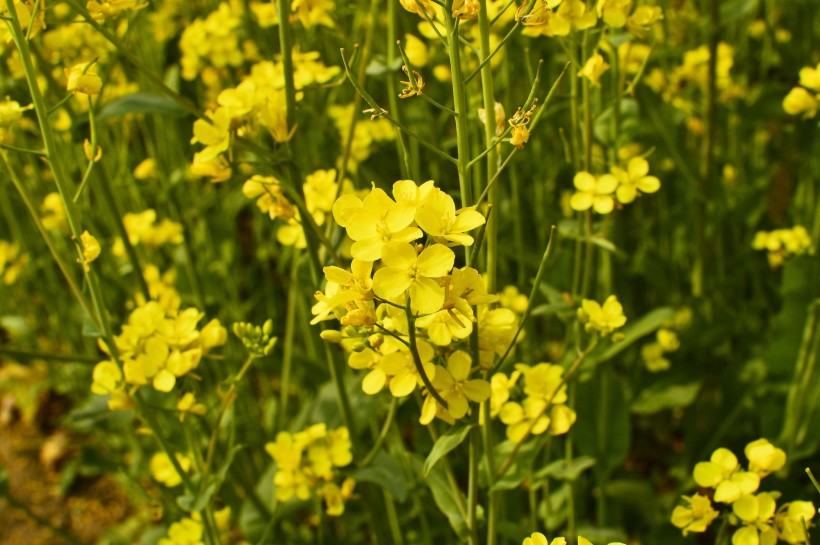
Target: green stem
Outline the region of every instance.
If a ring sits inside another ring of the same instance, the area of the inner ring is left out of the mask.
[[[425,371],[419,354],[416,336],[415,316],[412,313],[410,307],[410,300],[408,299],[406,310],[409,334],[409,346],[415,368],[428,392],[442,407],[447,408],[448,404],[443,398],[434,386]]]
[[[467,526],[470,533],[469,544],[474,545],[479,545],[478,535],[477,520],[476,516],[478,501],[478,473],[480,430],[474,427],[469,433],[470,437],[469,448],[468,473],[467,519]]]
[[[454,108],[456,116],[457,166],[462,207],[468,207],[472,202],[472,194],[469,176],[469,154],[470,156],[468,119],[469,105],[461,62],[461,54],[459,42],[459,20],[452,17],[452,10],[453,0],[446,0],[444,14],[449,46],[448,50],[453,90]],[[494,111],[494,106],[487,114],[488,122]]]
[[[398,403],[398,398],[392,397],[387,416],[384,422],[380,432],[372,448],[362,460],[359,465],[362,467],[366,467],[373,461],[380,450],[390,430],[393,423]]]
[[[529,296],[527,307],[521,319],[517,330],[506,350],[499,360],[494,366],[489,374],[491,376],[499,370],[509,355],[523,329],[531,311],[546,270],[546,265],[553,250],[557,228],[553,225],[550,230],[549,239],[537,271]]]
[[[277,421],[276,430],[280,431],[284,429],[288,407],[289,398],[294,339],[296,330],[295,316],[297,303],[296,299],[299,292],[297,288],[299,263],[299,254],[294,251],[291,260],[291,271],[287,302],[285,329],[285,337],[283,350],[279,405],[277,413]]]

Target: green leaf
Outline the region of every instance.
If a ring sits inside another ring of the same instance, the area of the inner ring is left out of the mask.
[[[542,435],[533,439],[531,438],[524,443],[518,451],[513,462],[502,478],[494,482],[490,489],[494,491],[503,490],[510,490],[518,488],[524,480],[531,474],[533,465],[535,458],[547,441],[547,437]],[[510,441],[505,441],[496,447],[494,457],[498,460],[505,460],[516,444]]]
[[[184,117],[188,112],[172,99],[163,95],[148,93],[136,93],[113,100],[102,107],[100,112],[97,116],[97,120],[103,120],[109,118],[117,117],[128,114],[157,114],[162,116],[179,117]]]
[[[9,482],[8,473],[4,466],[0,464],[0,496],[7,496],[9,489]]]
[[[639,319],[630,323],[621,330],[624,339],[617,342],[597,348],[588,358],[588,362],[584,367],[589,367],[603,363],[613,358],[634,343],[643,337],[654,332],[674,316],[674,308],[670,307],[662,307],[654,310],[643,316]]]
[[[462,426],[456,426],[450,429],[440,437],[435,443],[423,466],[423,475],[426,477],[440,459],[459,446],[466,438],[472,428],[475,427],[475,423]]]
[[[200,512],[210,502],[212,497],[219,491],[224,480],[237,452],[243,448],[241,445],[237,445],[230,449],[225,459],[219,469],[208,478],[208,482],[204,489],[196,495],[190,494],[184,494],[177,497],[177,504],[184,510],[188,512]]]
[[[451,526],[457,535],[462,540],[468,539],[469,531],[465,519],[459,506],[459,498],[461,505],[466,505],[466,501],[463,494],[459,491],[454,491],[447,479],[443,470],[436,468],[425,478],[432,493],[435,502],[439,510],[446,515]]]
[[[534,476],[533,480],[533,484],[551,478],[558,480],[571,482],[577,480],[582,472],[592,467],[596,464],[596,459],[589,456],[580,456],[573,459],[568,463],[565,459],[556,460],[537,472]]]
[[[397,501],[401,502],[405,501],[407,494],[407,484],[405,476],[400,465],[397,460],[383,451],[378,454],[369,467],[363,468],[354,472],[351,477],[358,481],[366,481],[371,482],[381,487],[392,495]]]
[[[671,383],[667,380],[654,384],[643,390],[631,404],[631,412],[644,415],[653,414],[662,410],[686,407],[694,402],[701,388],[701,383],[697,381],[683,384]]]

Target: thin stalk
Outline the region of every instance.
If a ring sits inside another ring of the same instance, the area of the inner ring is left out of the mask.
[[[403,124],[378,105],[375,100],[370,96],[351,71],[345,56],[345,51],[342,47],[341,51],[342,63],[349,80],[356,90],[370,107],[366,112],[371,114],[372,118],[383,118],[387,120],[403,132],[417,141],[435,153],[435,154],[451,163],[457,164],[458,160],[445,152],[433,144],[424,139]]]
[[[481,71],[481,82],[485,115],[484,132],[484,138],[485,148],[490,150],[487,155],[486,172],[486,187],[490,187],[490,182],[494,177],[497,171],[499,158],[497,147],[494,143],[495,137],[495,105],[494,86],[491,67],[486,62]],[[495,293],[497,284],[498,236],[499,217],[496,215],[488,219],[485,235],[487,242],[487,258],[486,262],[487,284],[488,293]],[[487,10],[487,0],[479,0],[479,10],[478,17],[480,54],[483,61],[490,58],[490,28]],[[498,201],[498,189],[495,185],[488,193],[488,203],[493,207]],[[536,85],[540,77],[536,77]],[[540,76],[540,63],[538,73]]]
[[[398,403],[398,398],[392,397],[386,418],[384,422],[381,430],[372,448],[362,460],[359,465],[362,467],[367,467],[377,455],[381,448],[392,426],[394,419]]]
[[[470,538],[469,542],[473,545],[479,545],[476,516],[478,501],[478,471],[480,430],[474,427],[469,433],[470,437],[469,448],[468,473],[467,519],[467,526],[470,532]]]
[[[100,329],[98,319],[91,305],[75,281],[65,260],[61,255],[50,235],[42,223],[39,213],[24,185],[12,168],[5,153],[0,153],[0,157],[9,174],[10,179],[23,200],[31,218],[34,222],[56,264],[60,270],[70,290],[91,321],[95,328]]]
[[[709,58],[707,66],[707,85],[705,97],[705,136],[702,142],[701,155],[701,167],[697,193],[700,198],[695,203],[694,225],[695,235],[695,253],[691,279],[692,296],[699,297],[704,294],[704,271],[706,260],[706,242],[704,230],[704,222],[706,218],[706,203],[714,177],[715,167],[715,157],[717,96],[716,74],[718,45],[720,36],[719,29],[719,5],[718,0],[707,0],[709,17],[708,26],[708,38]]]
[[[47,157],[47,154],[45,152],[37,150],[33,150],[0,143],[0,149],[20,153],[26,154],[33,155],[37,157]]]
[[[468,118],[469,104],[461,62],[461,53],[459,43],[459,20],[452,16],[453,0],[446,0],[445,5],[445,24],[448,36],[449,45],[448,50],[453,89],[454,108],[456,116],[457,165],[461,202],[461,207],[468,207],[472,202],[472,194],[470,182],[468,165],[470,152]],[[488,121],[494,108],[487,112]]]
[[[555,236],[557,231],[556,226],[553,225],[550,230],[548,242],[544,252],[531,289],[527,306],[514,336],[504,353],[489,373],[490,377],[499,370],[515,345],[518,338],[529,316],[546,270],[546,265],[553,250],[556,237]]]
[[[409,346],[415,368],[428,392],[442,407],[447,408],[448,404],[434,386],[425,371],[419,354],[416,336],[416,329],[415,322],[416,318],[412,313],[410,309],[410,300],[408,299],[406,310],[409,334]]]
[[[277,412],[277,421],[276,430],[281,432],[284,428],[288,408],[294,339],[296,330],[295,316],[297,303],[296,299],[299,292],[297,288],[298,283],[299,253],[295,251],[291,257],[291,270],[287,301],[285,328],[285,335],[282,359],[279,405]]]

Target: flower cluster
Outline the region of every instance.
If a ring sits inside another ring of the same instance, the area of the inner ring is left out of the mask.
[[[455,267],[455,256],[451,246],[471,246],[475,239],[468,233],[485,222],[484,216],[473,208],[457,209],[452,198],[429,181],[419,186],[409,179],[394,183],[392,197],[375,186],[366,196],[342,195],[333,205],[334,218],[352,240],[351,253],[353,258],[349,269],[333,266],[324,268],[327,283],[323,292],[317,292],[313,323],[335,318],[344,326],[340,332],[326,331],[322,336],[327,340],[341,342],[350,352],[348,363],[352,368],[367,371],[362,383],[364,393],[374,395],[386,388],[396,397],[405,397],[420,388],[425,397],[420,422],[426,425],[436,417],[452,423],[470,413],[470,402],[479,403],[490,397],[491,387],[485,379],[471,377],[481,369],[490,369],[495,355],[502,355],[514,340],[518,318],[511,309],[487,307],[497,299],[489,294],[478,271],[469,267]],[[475,323],[479,323],[478,362],[467,350],[467,342]],[[427,245],[415,243],[426,234]]]
[[[770,267],[775,268],[781,266],[788,257],[813,253],[812,241],[805,227],[800,225],[787,229],[779,229],[771,231],[760,231],[756,233],[752,243],[753,250],[767,250],[767,257]]]
[[[616,200],[622,204],[628,204],[632,202],[640,195],[644,193],[656,193],[660,188],[660,182],[657,177],[649,175],[649,163],[645,158],[638,156],[630,159],[625,168],[613,166],[610,172],[596,177],[591,173],[583,171],[576,174],[573,181],[576,191],[571,197],[570,205],[573,210],[582,211],[591,209],[600,214],[608,214],[614,210]]]
[[[265,448],[276,464],[276,472],[274,477],[276,500],[287,501],[294,497],[304,501],[309,499],[314,494],[325,501],[327,515],[338,516],[344,512],[344,501],[350,498],[355,484],[352,479],[347,479],[340,485],[336,484],[337,469],[349,465],[352,461],[351,444],[347,427],[343,427],[333,430],[328,430],[325,423],[320,423],[294,434],[283,432],[278,433],[274,442],[267,443]]]
[[[298,210],[285,195],[281,183],[276,177],[255,175],[246,181],[243,187],[243,192],[247,198],[257,199],[256,203],[261,212],[268,214],[271,219],[278,218],[286,222],[277,229],[277,239],[281,244],[303,249],[307,244],[302,219]],[[302,186],[306,208],[315,226],[320,227],[324,226],[330,217],[334,200],[337,194],[351,194],[355,193],[351,182],[346,179],[342,182],[340,192],[336,169],[315,171],[307,176]]]
[[[655,341],[644,345],[641,349],[641,354],[645,367],[651,372],[659,372],[669,369],[671,364],[664,354],[675,351],[679,348],[680,344],[677,334],[673,330],[665,328],[660,328],[656,333]]]
[[[694,89],[704,93],[708,83],[708,66],[710,58],[710,50],[704,45],[684,53],[682,63],[670,72],[660,68],[654,68],[647,75],[645,81],[655,93],[661,93],[663,99],[690,116],[688,123],[690,129],[697,133],[702,131],[702,121],[697,117],[699,110],[699,98],[693,95]],[[744,85],[732,77],[731,70],[734,64],[735,48],[724,42],[719,42],[717,50],[716,73],[715,85],[718,93],[717,100],[722,103],[728,103],[744,95]]]
[[[780,540],[792,544],[804,543],[805,539],[803,524],[809,526],[816,510],[810,501],[794,501],[777,507],[778,492],[758,492],[761,480],[784,466],[786,462],[786,453],[772,444],[767,440],[762,438],[749,443],[743,450],[749,463],[747,469],[743,470],[735,454],[726,448],[718,448],[707,462],[699,462],[695,467],[693,474],[695,482],[703,489],[707,489],[708,495],[698,493],[683,498],[687,505],[676,507],[672,513],[671,522],[683,531],[684,535],[690,532],[703,533],[720,514],[714,504],[725,504],[731,507],[731,514],[727,513],[729,522],[737,527],[732,538],[733,545],[753,545],[764,544],[773,545]]]
[[[563,376],[564,370],[561,366],[547,363],[540,363],[533,366],[517,364],[515,370],[509,378],[501,372],[492,376],[491,416],[497,415],[507,427],[506,435],[509,440],[517,443],[523,441],[530,435],[540,435],[548,431],[552,435],[561,435],[567,433],[576,419],[576,413],[567,405],[566,383]],[[517,381],[519,377],[523,377],[523,393],[527,396],[521,403],[514,401],[506,401],[510,395],[510,391]]]
[[[611,29],[625,29],[630,33],[638,37],[643,37],[652,25],[664,17],[660,7],[643,5],[634,8],[633,0],[601,0],[594,5],[585,3],[581,0],[535,0],[535,5],[530,7],[529,2],[523,3],[516,14],[516,20],[525,26],[524,34],[530,36],[548,36],[564,37],[575,31],[585,30],[596,26],[600,20]]]
[[[276,142],[286,142],[292,137],[295,127],[288,127],[286,111],[284,67],[282,61],[262,61],[251,66],[249,74],[235,87],[221,90],[216,98],[217,107],[205,113],[207,118],[194,121],[192,142],[206,146],[194,155],[192,170],[195,175],[210,178],[212,182],[223,182],[231,176],[232,171],[224,154],[229,152],[234,134],[245,136],[255,134],[260,127],[265,129]],[[327,67],[320,60],[318,52],[300,52],[296,49],[293,53],[295,88],[300,91],[296,94],[297,101],[303,97],[302,89],[310,85],[328,82],[340,72],[339,67]]]
[[[149,249],[153,249],[165,245],[177,245],[183,242],[183,229],[181,224],[168,219],[157,220],[157,212],[153,209],[147,209],[138,213],[126,213],[122,219],[131,246],[141,245]],[[126,251],[122,239],[118,237],[113,244],[112,250],[113,254],[119,257],[126,257]]]
[[[101,395],[110,395],[109,406],[112,410],[130,408],[130,394],[138,387],[150,384],[155,390],[166,393],[172,391],[180,378],[194,371],[198,366],[202,357],[212,349],[226,343],[228,333],[218,320],[213,319],[200,330],[196,327],[204,314],[194,308],[177,311],[168,310],[156,301],[150,301],[132,311],[120,335],[114,337],[118,357],[98,363],[94,370],[92,392]],[[110,348],[101,342],[103,350],[110,353]]]
[[[792,88],[788,94],[783,100],[783,108],[786,113],[790,115],[802,115],[804,119],[814,118],[820,105],[820,63],[815,67],[808,66],[802,68],[799,73],[799,85]]]

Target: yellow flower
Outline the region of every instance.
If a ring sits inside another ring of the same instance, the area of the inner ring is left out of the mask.
[[[99,22],[109,18],[116,18],[122,11],[129,10],[138,10],[147,7],[147,3],[138,4],[138,0],[102,0],[104,1],[89,0],[86,7],[93,19]]]
[[[649,169],[649,164],[645,158],[639,156],[630,159],[625,170],[618,167],[612,167],[612,174],[618,179],[618,186],[616,192],[616,196],[618,201],[623,204],[627,204],[633,202],[640,193],[654,193],[658,191],[660,187],[660,182],[657,177],[648,175]]]
[[[490,404],[490,414],[491,418],[497,417],[505,404],[509,399],[510,395],[510,391],[515,385],[518,379],[521,375],[521,371],[516,370],[508,377],[505,373],[499,372],[494,374],[490,380],[491,391]]]
[[[712,506],[711,502],[708,497],[698,494],[689,497],[683,495],[683,500],[689,505],[685,506],[677,506],[673,511],[671,518],[672,524],[683,530],[684,537],[690,532],[700,533],[705,532],[709,525],[717,518],[719,514]]]
[[[585,328],[589,333],[597,332],[603,335],[607,335],[620,328],[626,323],[627,319],[623,312],[623,308],[615,295],[610,295],[605,301],[603,305],[593,300],[585,299],[582,302],[582,306],[578,311],[579,319],[585,324]]]
[[[764,492],[753,496],[749,494],[742,496],[732,504],[732,511],[745,525],[734,532],[732,539],[733,545],[774,545],[777,541],[777,532],[772,524],[776,509],[776,504],[773,494]]]
[[[343,195],[334,203],[332,210],[336,223],[347,230],[348,236],[355,241],[351,248],[353,257],[366,261],[377,261],[381,256],[382,248],[388,241],[408,242],[418,239],[424,234],[419,228],[410,226],[414,222],[415,208],[396,203],[381,189],[375,187],[363,201],[354,195]]]
[[[476,211],[474,207],[466,208],[456,211],[454,200],[450,195],[439,189],[434,189],[427,197],[423,205],[415,211],[415,220],[418,226],[437,241],[457,245],[469,246],[473,244],[473,238],[466,233],[484,224],[486,220],[482,214]]]
[[[399,350],[383,356],[381,366],[385,373],[390,376],[389,387],[391,394],[395,397],[404,397],[411,394],[418,387],[424,386],[422,380],[415,366],[413,357],[408,350]],[[423,340],[418,340],[417,347],[423,370],[430,380],[435,379],[436,367],[432,362],[435,352],[431,345]]]
[[[375,273],[373,280],[373,291],[378,297],[393,302],[406,292],[410,295],[411,309],[424,315],[440,310],[444,302],[444,290],[435,279],[446,276],[452,269],[455,257],[453,251],[441,244],[434,244],[426,248],[418,255],[413,245],[403,242],[389,242],[384,244],[381,253],[384,266]]]
[[[191,392],[186,392],[177,404],[177,409],[180,413],[179,418],[182,423],[187,415],[188,414],[192,414],[201,416],[206,413],[206,407],[202,404],[196,402],[195,394]]]
[[[786,462],[786,455],[783,450],[774,446],[766,438],[762,438],[749,443],[745,448],[744,452],[749,462],[749,471],[756,473],[762,478],[782,468]]]
[[[168,536],[159,540],[157,545],[201,545],[203,542],[203,527],[202,523],[192,518],[185,518],[180,521],[172,524],[168,530]]]
[[[726,448],[718,448],[712,455],[709,462],[699,462],[695,467],[693,475],[696,482],[699,486],[715,489],[714,500],[718,502],[727,503],[735,502],[743,495],[751,494],[759,488],[760,478],[756,473],[751,472],[739,471],[740,467],[736,456]]]
[[[468,353],[458,349],[448,357],[446,368],[437,365],[433,385],[447,404],[446,413],[450,418],[457,420],[468,414],[469,410],[469,401],[481,403],[489,398],[491,393],[491,387],[487,381],[480,379],[468,380],[472,364],[472,359]],[[420,423],[424,425],[430,423],[440,410],[444,410],[433,397],[428,393],[423,404]]]
[[[161,483],[170,488],[178,485],[183,481],[181,477],[165,452],[158,452],[153,455],[149,462],[150,469],[152,476],[156,481]],[[182,454],[178,453],[175,456],[180,467],[186,474],[192,465],[191,459]]]
[[[0,103],[0,127],[8,127],[8,128],[17,126],[21,119],[24,111],[31,108],[31,106],[25,107],[21,107],[19,103],[7,97],[5,101]]]
[[[96,73],[95,68],[89,63],[80,63],[66,70],[67,84],[67,90],[72,92],[76,95],[83,94],[90,96],[99,94],[102,86],[102,80]]]
[[[86,230],[82,233],[81,237],[83,261],[83,267],[87,273],[90,269],[89,264],[98,258],[101,252],[101,249],[99,244],[95,237],[93,236]]]
[[[565,538],[561,537],[554,538],[551,542],[548,541],[545,535],[539,532],[534,532],[530,537],[524,538],[522,545],[566,545],[567,543]]]
[[[609,174],[605,174],[597,178],[588,172],[583,171],[576,174],[573,181],[575,187],[577,191],[573,194],[570,201],[570,205],[573,210],[580,211],[584,211],[591,208],[600,214],[607,214],[613,211],[614,205],[613,193],[615,192],[618,185],[618,181],[616,177]]]
[[[786,113],[790,115],[802,115],[804,119],[814,118],[818,109],[818,99],[811,93],[803,87],[794,87],[783,100],[783,108]]]
[[[815,67],[804,67],[799,72],[799,84],[813,91],[820,93],[820,64]]]
[[[801,544],[807,542],[807,537],[803,525],[805,520],[806,527],[808,527],[816,512],[813,503],[809,501],[794,501],[782,506],[775,518],[775,522],[779,539],[781,539],[793,545]]]
[[[584,30],[595,25],[597,21],[597,15],[595,11],[589,7],[581,0],[564,0],[550,19],[550,24],[552,31],[555,36],[567,36],[573,30]]]
[[[193,136],[190,142],[191,144],[200,143],[206,146],[201,152],[203,161],[214,159],[218,155],[228,149],[231,135],[230,131],[231,121],[229,108],[221,107],[206,113],[207,120],[199,119],[194,122],[193,129]]]
[[[588,58],[582,69],[578,71],[578,77],[587,77],[593,85],[597,87],[601,87],[600,79],[601,75],[609,69],[609,64],[604,61],[603,56],[598,53],[595,53]]]
[[[632,5],[632,0],[599,0],[596,7],[598,17],[601,17],[606,25],[615,28],[621,28],[626,25],[628,15]]]
[[[5,285],[11,285],[16,282],[28,260],[28,255],[20,253],[19,245],[10,243],[4,240],[0,240],[0,278]]]

